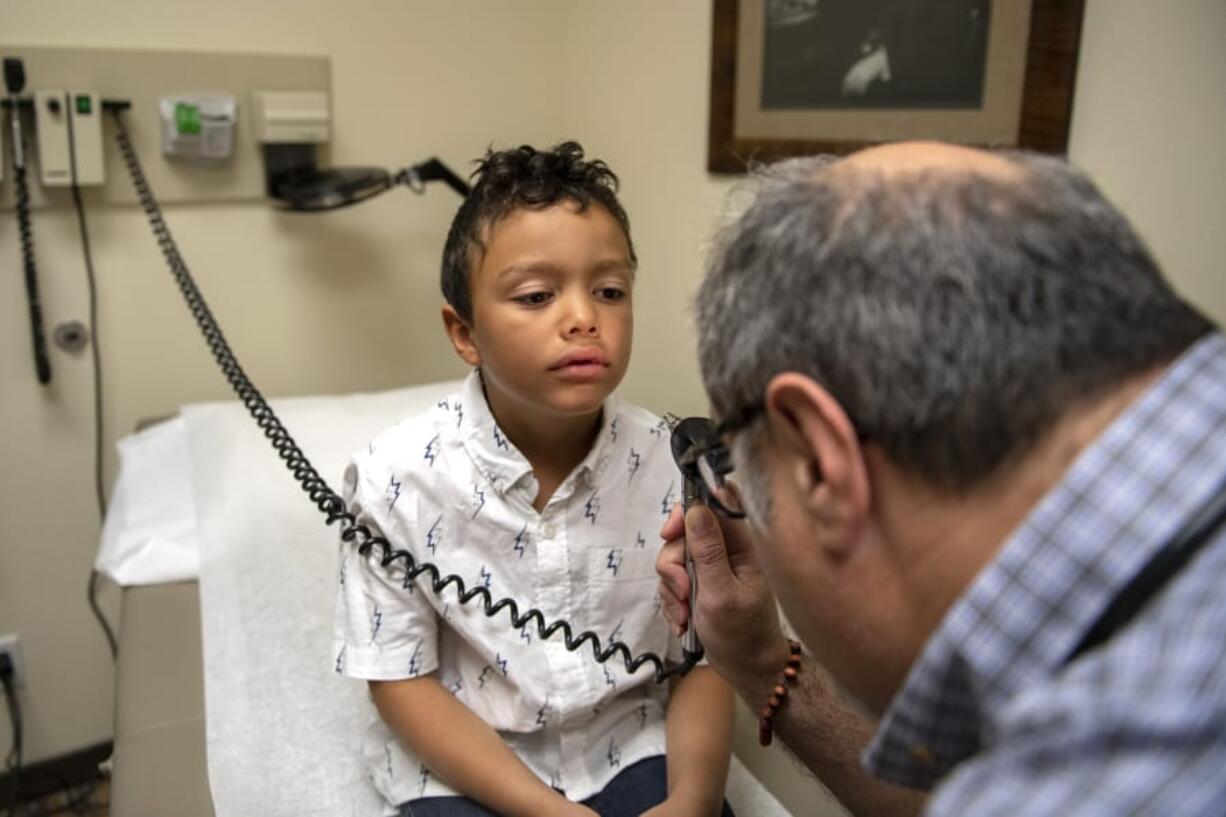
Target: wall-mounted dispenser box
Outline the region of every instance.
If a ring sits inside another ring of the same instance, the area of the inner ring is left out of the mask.
[[[328,94],[321,92],[280,91],[253,91],[252,98],[256,141],[263,144],[276,143],[301,143],[318,144],[330,141],[330,116]]]
[[[237,119],[237,104],[233,95],[190,93],[162,96],[159,101],[162,152],[166,155],[185,159],[217,162],[229,159],[233,152],[235,127]]]

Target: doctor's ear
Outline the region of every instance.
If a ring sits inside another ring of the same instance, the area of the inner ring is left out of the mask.
[[[797,499],[820,522],[828,524],[856,524],[867,514],[870,502],[869,480],[859,437],[848,415],[827,390],[805,375],[789,372],[775,376],[768,384],[765,395],[766,412],[777,454],[786,465],[790,489],[797,491]]]
[[[448,303],[442,309],[442,317],[445,330],[458,356],[468,365],[474,367],[479,366],[481,362],[480,352],[475,341],[472,323],[466,320]]]

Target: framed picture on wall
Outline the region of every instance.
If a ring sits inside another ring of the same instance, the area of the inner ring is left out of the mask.
[[[981,145],[1016,146],[1060,154],[1066,151],[1084,0],[714,0],[708,159],[710,172],[743,172],[747,163],[815,153],[845,153],[872,144],[903,139],[927,138]]]

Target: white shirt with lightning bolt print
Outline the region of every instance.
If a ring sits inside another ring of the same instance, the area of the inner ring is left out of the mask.
[[[606,644],[612,639],[624,641],[635,655],[648,650],[679,661],[680,648],[660,612],[654,567],[661,541],[657,534],[680,491],[680,479],[671,457],[667,427],[659,417],[611,397],[605,404],[601,430],[591,451],[538,514],[531,505],[539,488],[529,463],[497,427],[474,372],[461,390],[425,414],[402,421],[356,455],[345,476],[344,498],[360,521],[412,556],[462,578],[467,588],[487,587],[493,599],[514,598],[521,609],[539,608],[548,622],[565,618],[577,633],[590,629]],[[579,801],[598,792],[623,768],[665,750],[663,715],[667,690],[654,683],[651,663],[630,676],[620,658],[596,664],[590,645],[568,653],[559,632],[542,641],[534,623],[512,629],[507,609],[487,618],[479,598],[461,606],[454,585],[438,596],[431,591],[428,573],[406,582],[403,560],[383,569],[374,551],[363,558],[351,544],[342,543],[334,665],[336,672],[358,679],[395,680],[434,674],[442,684],[495,729],[539,779]],[[387,800],[388,810],[415,798],[454,795],[378,720],[372,724],[364,749],[375,785]]]

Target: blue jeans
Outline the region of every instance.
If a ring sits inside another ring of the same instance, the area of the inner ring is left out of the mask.
[[[581,802],[603,817],[637,817],[650,808],[664,801],[667,795],[667,770],[664,756],[655,756],[638,761],[621,772],[600,792]],[[467,797],[429,797],[411,801],[400,806],[399,817],[498,817],[495,813]],[[723,806],[722,817],[735,817],[726,801]]]

